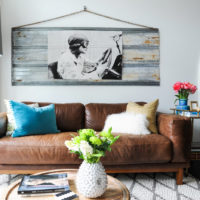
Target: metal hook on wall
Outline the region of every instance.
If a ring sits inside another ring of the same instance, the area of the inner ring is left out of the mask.
[[[82,10],[87,11],[87,8],[84,4],[84,9]]]

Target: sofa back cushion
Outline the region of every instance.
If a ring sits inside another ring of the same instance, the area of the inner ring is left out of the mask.
[[[126,111],[126,109],[127,103],[113,104],[92,103],[91,103],[86,105],[85,106],[85,128],[91,128],[97,131],[101,131],[103,129],[105,121],[108,115],[116,113],[120,113]]]
[[[80,129],[84,128],[84,122],[85,108],[83,104],[79,103],[67,103],[61,104],[55,104],[55,109],[57,126],[60,131],[63,132],[72,131],[76,131]],[[48,104],[53,104],[51,103],[42,103],[38,102],[40,107],[50,105]],[[25,102],[23,103],[30,104],[34,102],[32,102]]]
[[[124,112],[126,111],[127,103],[106,104],[102,103],[90,103],[85,105],[85,128],[91,128],[97,131],[99,131],[103,130],[106,118],[107,118],[107,116],[111,114]],[[146,103],[144,102],[136,102],[140,105],[144,105]]]

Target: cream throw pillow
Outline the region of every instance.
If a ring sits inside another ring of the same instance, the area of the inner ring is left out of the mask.
[[[137,134],[137,135],[140,134],[141,135],[150,134],[150,132],[147,127],[148,127],[149,123],[145,115],[143,114],[136,114],[124,112],[123,113],[115,114],[108,115],[105,122],[105,125],[103,130],[107,131],[111,126],[112,128],[112,132],[119,133]]]
[[[7,117],[8,121],[7,126],[7,130],[6,135],[11,136],[9,135],[13,135],[12,134],[15,129],[16,125],[15,126],[15,121],[12,110],[10,105],[10,101],[5,99],[4,102],[6,106],[7,112]],[[39,104],[37,103],[33,103],[35,104],[30,104],[27,106],[34,107],[39,107]]]
[[[149,122],[149,124],[148,129],[153,133],[157,133],[156,120],[156,113],[159,102],[159,101],[157,98],[155,101],[142,105],[136,104],[138,103],[131,102],[130,101],[127,105],[126,111],[130,113],[136,113],[145,114]]]

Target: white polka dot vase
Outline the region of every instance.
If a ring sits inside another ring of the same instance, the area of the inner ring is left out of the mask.
[[[76,179],[76,187],[79,193],[88,198],[95,198],[101,196],[105,191],[107,187],[107,174],[106,176],[105,170],[101,162],[91,164],[86,162],[87,161],[83,161],[79,168]]]

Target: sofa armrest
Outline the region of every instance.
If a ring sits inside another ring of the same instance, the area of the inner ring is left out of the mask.
[[[173,149],[172,153],[173,153],[171,162],[189,162],[190,160],[191,150],[191,146],[193,131],[192,123],[190,118],[177,115],[170,114],[158,113],[157,119],[158,125],[158,131],[160,134],[165,136],[170,139],[172,143]]]
[[[7,114],[5,112],[1,112],[3,113],[0,113],[0,138],[6,135],[7,127]]]

